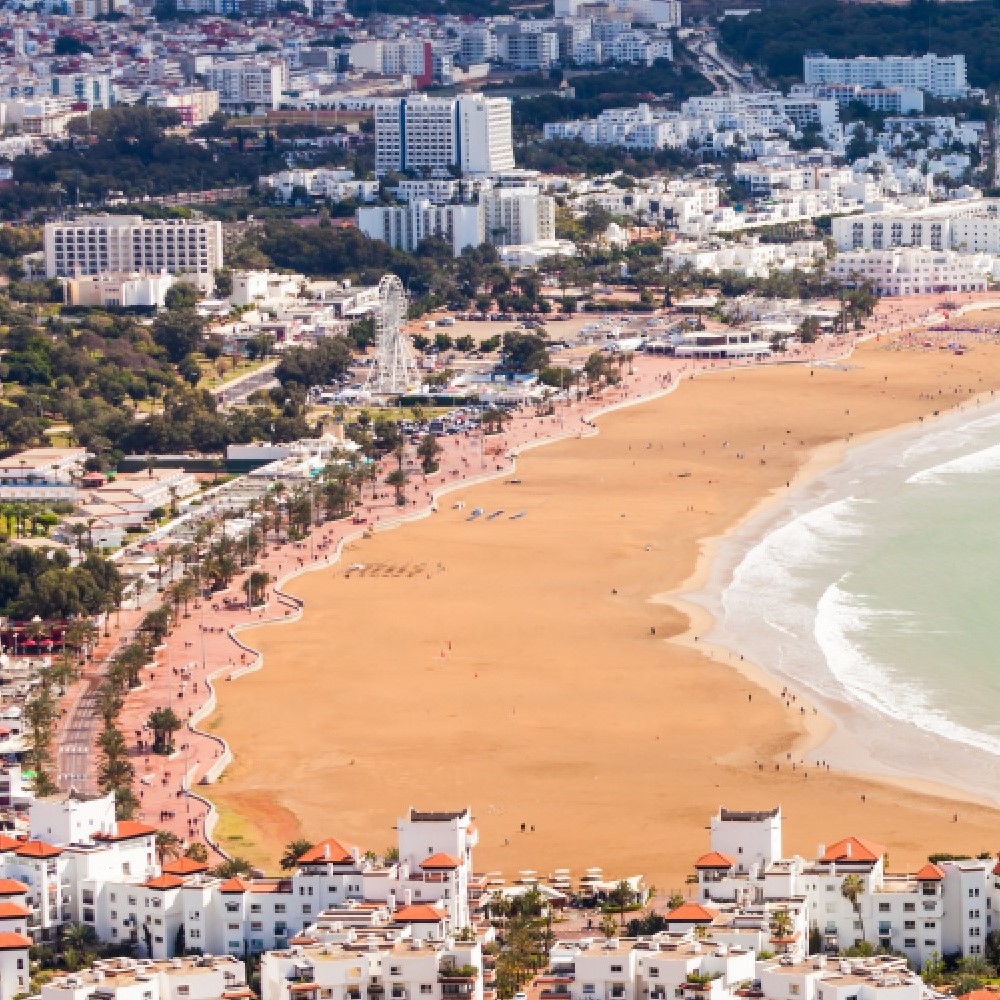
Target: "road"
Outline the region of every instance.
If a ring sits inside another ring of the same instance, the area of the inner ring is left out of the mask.
[[[692,32],[686,40],[687,47],[697,60],[700,71],[718,90],[736,93],[749,93],[755,88],[743,82],[740,69],[719,52],[717,40],[713,35]]]
[[[92,793],[98,791],[94,786],[95,770],[92,765],[99,725],[99,714],[97,708],[97,693],[102,681],[92,677],[70,710],[70,717],[60,734],[57,746],[57,765],[58,785],[64,790],[74,789],[82,793]]]
[[[265,364],[255,371],[223,384],[214,390],[215,397],[221,407],[229,406],[243,401],[251,394],[259,389],[265,389],[277,384],[274,373],[279,361],[275,360]]]

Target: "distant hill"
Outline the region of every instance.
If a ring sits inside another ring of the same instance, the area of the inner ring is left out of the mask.
[[[1000,2],[944,3],[914,2],[905,6],[844,3],[837,0],[772,0],[757,14],[723,20],[720,31],[725,48],[743,60],[765,67],[768,75],[779,80],[802,79],[802,55],[815,49],[836,57],[924,54],[929,51],[941,55],[965,54],[971,85],[981,87],[1000,84]]]

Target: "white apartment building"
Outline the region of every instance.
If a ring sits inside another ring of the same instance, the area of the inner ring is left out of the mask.
[[[352,171],[327,168],[291,169],[260,177],[260,184],[277,192],[284,202],[291,200],[296,188],[302,187],[310,198],[330,198],[335,201],[353,199],[366,202],[377,200],[380,183],[376,180],[360,180],[355,178]]]
[[[457,121],[459,164],[463,173],[478,175],[504,172],[515,169],[512,132],[511,104],[507,98],[482,98],[480,94],[461,97],[457,100]]]
[[[431,83],[433,75],[433,45],[430,40],[415,38],[404,38],[396,40],[373,39],[355,43],[350,49],[350,60],[353,67],[388,76],[410,75],[418,86],[426,86]]]
[[[0,835],[0,897],[12,897],[27,912],[0,904],[0,936],[8,919],[35,940],[50,940],[63,922],[84,922],[105,942],[133,944],[147,959],[166,960],[185,947],[210,953],[239,955],[286,947],[296,935],[320,920],[333,932],[347,924],[374,934],[442,941],[471,924],[472,850],[478,840],[468,809],[449,812],[411,811],[397,822],[399,860],[382,866],[332,838],[321,842],[299,860],[299,868],[287,878],[219,880],[210,874],[207,865],[183,857],[160,867],[156,861],[155,828],[131,821],[115,821],[111,796],[90,799],[70,793],[29,803],[30,840]],[[43,831],[59,843],[39,838]]]
[[[114,308],[163,308],[166,294],[176,281],[171,274],[165,272],[160,274],[113,274],[84,275],[61,279],[65,304],[74,306]]]
[[[878,250],[902,247],[927,247],[937,250],[951,249],[964,253],[1000,254],[1000,200],[987,198],[968,198],[915,208],[901,206],[850,218],[833,219],[832,236],[839,250],[874,249]]]
[[[485,238],[490,242],[501,246],[533,244],[555,240],[555,203],[553,198],[540,194],[537,187],[520,187],[516,188],[501,188],[482,194],[480,201],[483,212]]]
[[[981,955],[1000,900],[1000,867],[992,859],[928,863],[914,874],[886,874],[884,867],[885,848],[853,835],[817,848],[815,859],[781,858],[781,810],[763,812],[735,812],[723,809],[711,822],[711,851],[697,860],[698,898],[703,907],[736,908],[737,914],[756,904],[785,904],[800,899],[810,930],[819,933],[825,951],[841,950],[863,941],[905,955],[917,968],[935,954]],[[842,891],[845,879],[852,876],[860,882],[860,892],[853,903]]]
[[[407,932],[422,925],[414,923],[405,925],[407,931],[387,939],[365,934],[336,933],[329,939],[318,940],[310,933],[297,938],[288,950],[266,952],[261,959],[261,1000],[372,1000],[383,997],[391,1000],[484,1000],[484,972],[481,948],[478,942],[462,943],[450,938],[432,940]]]
[[[514,169],[510,101],[505,98],[489,98],[474,94],[453,98],[432,98],[425,95],[412,95],[403,98],[377,101],[375,105],[376,169],[378,173],[401,170],[446,171],[455,165],[467,173],[486,173]]]
[[[220,109],[225,112],[259,114],[279,107],[282,95],[288,85],[288,69],[285,60],[278,58],[236,59],[216,63],[209,67],[205,75],[207,87],[218,92]]]
[[[358,229],[370,238],[382,241],[397,249],[414,252],[423,240],[431,236],[438,236],[449,242],[456,257],[467,247],[476,247],[484,242],[483,216],[480,206],[467,204],[451,205],[435,205],[424,199],[418,199],[404,205],[359,208],[357,214]]]
[[[942,98],[962,98],[967,96],[969,88],[965,55],[961,54],[943,57],[930,53],[920,56],[899,56],[840,58],[832,58],[823,53],[808,53],[803,58],[803,76],[806,85],[853,84],[865,87],[915,87]]]
[[[232,291],[229,297],[233,305],[240,306],[259,304],[281,303],[299,298],[306,282],[305,276],[298,274],[282,274],[266,270],[262,271],[243,271],[233,271],[232,280]]]
[[[207,291],[214,285],[214,274],[223,264],[222,224],[216,221],[146,220],[139,216],[94,215],[81,217],[73,221],[46,223],[43,236],[45,275],[49,278],[116,273],[171,273]]]
[[[553,31],[536,32],[532,31],[522,31],[518,25],[514,30],[503,32],[498,35],[498,56],[501,61],[519,69],[531,69],[545,71],[559,61],[559,39],[557,33]]]
[[[878,294],[892,296],[949,292],[972,292],[985,291],[994,269],[994,258],[986,254],[962,253],[946,250],[932,250],[918,247],[881,250],[852,250],[840,254],[827,265],[827,273],[830,277],[869,283]]]
[[[46,89],[51,97],[67,97],[75,103],[86,103],[90,109],[107,109],[114,103],[111,77],[104,73],[81,73],[59,73],[51,75],[48,79]]]
[[[96,961],[91,969],[56,976],[41,987],[37,1000],[90,1000],[96,996],[104,1000],[248,1000],[253,994],[248,990],[244,963],[233,956],[218,957],[204,955],[166,961],[138,960],[125,957]]]

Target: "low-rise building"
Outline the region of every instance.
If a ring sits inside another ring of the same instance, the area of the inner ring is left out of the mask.
[[[996,258],[987,254],[960,253],[949,250],[934,250],[920,247],[879,250],[857,250],[841,253],[827,265],[827,275],[846,281],[862,282],[871,286],[878,294],[892,296],[949,292],[974,292],[985,291],[996,266]]]

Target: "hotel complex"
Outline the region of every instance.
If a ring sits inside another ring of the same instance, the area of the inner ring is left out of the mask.
[[[79,218],[73,221],[45,223],[43,237],[45,275],[49,278],[73,278],[87,275],[132,274],[141,273],[158,275],[163,272],[183,277],[203,290],[213,287],[215,273],[223,264],[222,226],[219,221],[147,220],[139,216],[96,215]]]
[[[322,840],[300,857],[295,870],[283,878],[215,877],[206,864],[184,857],[158,865],[155,827],[115,819],[113,796],[86,798],[72,794],[33,800],[27,792],[29,829],[20,837],[0,836],[0,967],[5,944],[51,941],[61,923],[86,923],[105,942],[132,945],[143,958],[161,962],[191,949],[233,957],[265,952],[265,995],[271,1000],[302,1000],[301,992],[287,989],[293,967],[313,964],[316,1000],[372,1000],[370,983],[380,982],[395,1000],[419,998],[493,1000],[481,977],[457,991],[436,989],[448,978],[447,967],[482,970],[481,944],[489,939],[486,911],[495,882],[473,872],[472,851],[479,838],[469,810],[427,813],[413,809],[397,821],[398,855],[381,860],[335,839]],[[886,874],[884,848],[852,835],[819,847],[814,858],[782,857],[782,820],[779,808],[761,812],[720,811],[711,821],[710,851],[693,861],[696,897],[664,914],[669,950],[688,956],[690,971],[710,954],[687,950],[691,932],[708,933],[723,947],[722,984],[753,978],[753,954],[777,950],[785,961],[804,962],[810,950],[830,955],[864,942],[907,958],[916,968],[941,955],[980,956],[1000,905],[1000,866],[991,858],[929,862],[914,874]],[[592,960],[627,955],[603,970],[612,985],[595,993],[616,1000],[638,999],[637,982],[658,977],[647,954],[650,945],[640,941],[598,946],[575,961],[579,1000],[595,998],[582,967]],[[588,951],[578,942],[553,950],[553,967],[567,964],[566,948]],[[568,902],[563,888],[543,887],[551,906]],[[0,968],[0,1000],[10,1000],[13,991]],[[775,923],[788,924],[777,938],[771,933]]]

